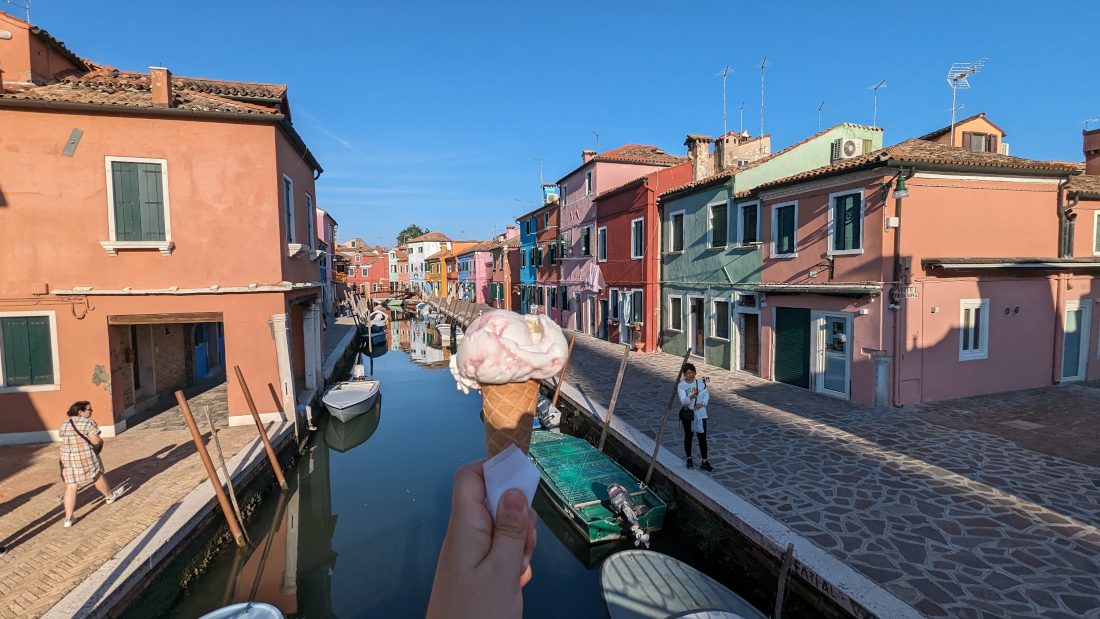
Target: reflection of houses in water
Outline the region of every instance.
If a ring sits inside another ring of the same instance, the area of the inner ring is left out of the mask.
[[[414,320],[407,323],[409,332],[409,346],[407,350],[412,361],[423,367],[433,369],[444,368],[449,365],[451,351],[449,347],[450,342],[443,340],[437,330],[429,327],[421,321]]]

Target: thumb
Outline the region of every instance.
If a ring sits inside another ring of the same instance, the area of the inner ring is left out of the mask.
[[[497,509],[497,515],[489,557],[493,564],[494,571],[499,570],[499,574],[519,574],[530,523],[528,514],[529,508],[526,496],[521,490],[513,488],[505,492],[502,496]]]

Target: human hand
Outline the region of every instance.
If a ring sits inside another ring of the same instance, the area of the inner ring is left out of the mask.
[[[482,460],[461,467],[456,473],[451,515],[446,536],[440,554],[427,613],[427,619],[461,618],[480,619],[520,619],[523,609],[521,588],[531,580],[530,560],[537,540],[537,516],[523,492],[515,489],[505,492],[498,506],[496,524],[485,505],[486,495]]]
[[[703,404],[699,403],[697,403],[694,408],[694,410],[698,410],[702,408],[703,408]]]

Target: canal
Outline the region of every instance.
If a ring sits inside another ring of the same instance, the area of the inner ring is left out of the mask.
[[[193,619],[224,605],[252,599],[278,606],[288,618],[423,617],[449,516],[454,471],[463,464],[485,457],[480,396],[458,391],[447,367],[451,350],[441,347],[421,322],[404,320],[392,323],[390,350],[374,360],[374,376],[382,382],[382,397],[375,409],[345,425],[325,416],[297,464],[287,472],[289,491],[267,493],[246,526],[254,543],[242,551],[233,546],[217,555],[195,576],[195,557],[180,559],[132,604],[124,617]],[[534,504],[540,515],[538,542],[532,561],[533,579],[524,590],[525,618],[603,618],[605,612],[599,589],[599,563],[612,553],[632,546],[617,542],[591,548],[579,542],[578,537],[540,492]],[[705,560],[670,528],[655,534],[654,549],[678,557],[706,571]]]

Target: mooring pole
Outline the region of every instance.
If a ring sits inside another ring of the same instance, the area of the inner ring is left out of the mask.
[[[287,490],[288,487],[278,460],[261,421],[254,402],[239,366],[234,366],[236,375],[263,443],[269,459],[281,489]]]
[[[662,421],[658,435],[656,439],[655,446],[645,477],[644,483],[647,487],[650,481],[669,415],[678,396],[678,386],[691,353],[690,346],[684,356],[681,366],[674,383],[672,395]]]
[[[606,438],[617,400],[627,364],[630,351],[630,345],[625,344],[623,358],[620,366],[612,396],[609,406],[607,416],[605,420],[598,445],[598,450],[602,452],[605,444]]]
[[[570,340],[566,359],[559,377],[551,402],[551,406],[556,406],[561,388],[564,381],[565,374],[568,367],[576,337],[575,333]]]
[[[229,497],[246,541],[251,545],[251,541],[248,535],[247,530],[243,525],[243,517],[235,493],[230,473],[226,464],[218,435],[209,412],[209,407],[204,405],[203,410],[209,426],[219,460],[221,469],[224,471]]]
[[[786,586],[789,574],[793,561],[793,555],[794,547],[793,543],[789,543],[783,555],[783,560],[779,576],[776,601],[773,615],[774,619],[781,619]]]
[[[197,450],[205,468],[231,532],[238,546],[244,547],[246,543],[240,527],[233,512],[228,499],[218,477],[186,399],[182,391],[176,391],[175,395],[191,434]]]

